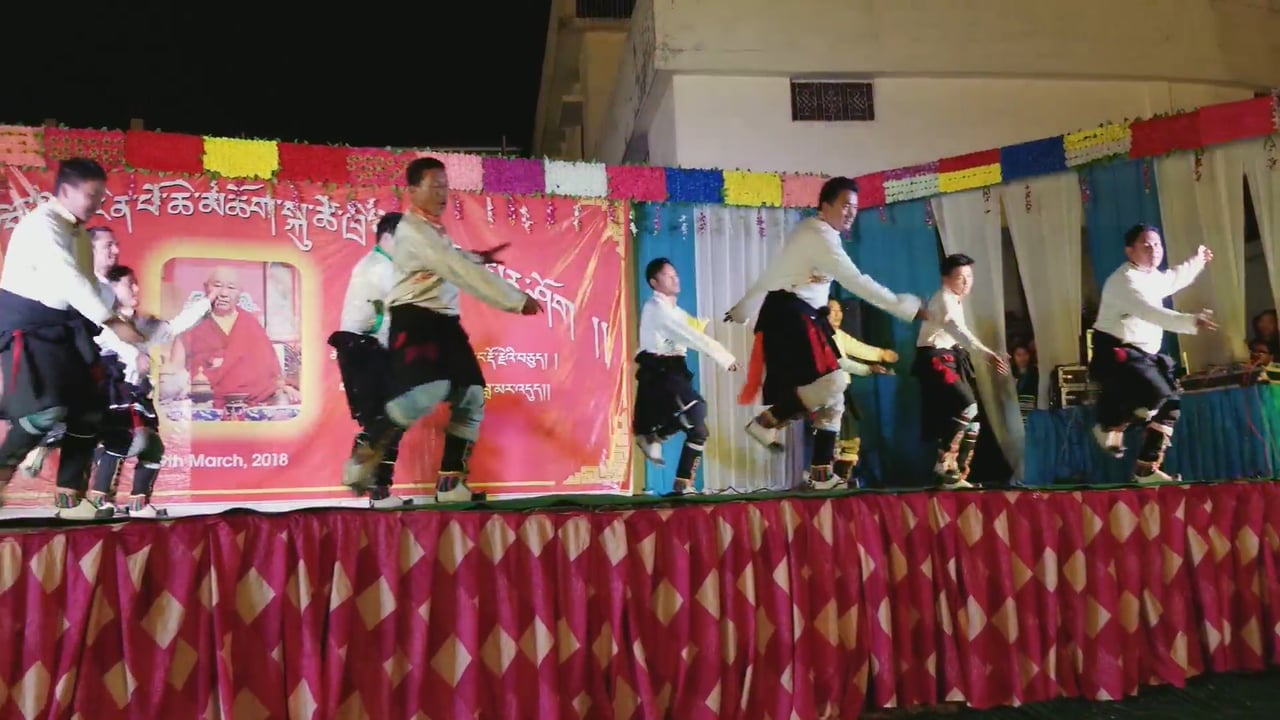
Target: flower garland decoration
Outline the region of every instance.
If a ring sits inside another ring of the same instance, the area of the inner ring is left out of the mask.
[[[353,185],[370,186],[379,186],[398,185],[404,181],[405,168],[412,158],[409,153],[398,153],[382,149],[350,149],[347,154],[348,181]]]
[[[120,131],[85,130],[56,128],[45,128],[43,132],[43,141],[46,165],[50,167],[63,160],[79,157],[91,159],[99,163],[108,172],[124,168],[124,133]]]
[[[984,214],[991,214],[991,206],[992,192],[989,186],[982,188],[982,196],[984,204]]]
[[[487,196],[485,197],[486,207],[486,218],[489,226],[493,226],[494,222],[494,205],[491,197]]]
[[[812,207],[816,206],[821,189],[828,178],[820,175],[790,174],[783,174],[781,178],[782,186],[782,206],[787,207]]]
[[[1087,206],[1091,200],[1091,190],[1086,175],[1082,174],[1078,176],[1082,205]]]
[[[699,209],[697,217],[697,232],[699,235],[703,235],[707,232],[708,224],[708,219],[705,210]]]
[[[723,199],[723,175],[720,171],[674,168],[665,168],[669,200],[677,202],[722,204]]]
[[[1096,128],[1063,134],[1064,160],[1067,167],[1074,167],[1116,156],[1127,156],[1131,150],[1132,136],[1130,127],[1126,124],[1106,124]]]
[[[982,187],[988,187],[1001,184],[1002,179],[999,165],[989,165],[951,173],[942,174],[938,175],[938,188],[941,193],[952,193]]]
[[[629,227],[632,237],[638,237],[638,228],[636,222],[636,216],[634,204],[630,209],[629,214]]]
[[[426,151],[418,151],[416,157],[430,157],[441,161],[444,165],[451,189],[456,191],[479,192],[484,189],[484,175],[482,159],[480,156],[457,153],[441,153]]]
[[[598,163],[575,162],[548,160],[545,163],[545,190],[547,194],[575,197],[591,198],[606,197],[610,192],[609,177],[605,166]]]
[[[1024,195],[1025,211],[1028,215],[1031,213],[1033,208],[1032,197],[1032,192],[1029,184],[1024,184]]]
[[[554,227],[556,220],[555,201],[548,197],[546,204],[545,212],[546,224],[548,228]]]
[[[939,194],[937,168],[937,163],[929,164],[889,171],[885,173],[884,187],[886,203],[890,203],[927,197]]]
[[[1196,149],[1193,154],[1193,164],[1194,182],[1200,182],[1202,178],[1203,162],[1204,153],[1203,149]]]
[[[545,191],[544,164],[539,160],[492,157],[483,157],[482,162],[484,191],[491,193],[513,195],[527,195],[540,194]]]
[[[608,224],[613,225],[616,219],[615,210],[615,204],[611,201],[606,204],[606,215]]]
[[[1000,148],[999,161],[1003,181],[1008,182],[1019,179],[1057,173],[1067,170],[1063,136],[1050,138],[1007,146]]]
[[[1276,141],[1274,137],[1267,137],[1264,141],[1264,149],[1267,154],[1267,164],[1268,170],[1273,171],[1277,168],[1277,159],[1276,155],[1277,145]]]
[[[1132,123],[1131,128],[1132,139],[1129,155],[1132,158],[1150,157],[1168,154],[1180,150],[1194,150],[1200,146],[1200,133],[1199,110],[1188,113],[1160,116]]]
[[[688,220],[687,215],[682,213],[679,217],[679,225],[682,239],[688,240]]]
[[[508,196],[505,198],[506,206],[506,212],[509,225],[514,226],[517,219],[517,211],[515,203],[512,198],[513,197]]]
[[[573,209],[573,214],[572,223],[575,231],[579,231],[581,228],[581,224],[582,206],[580,202],[575,202]]]
[[[519,209],[520,223],[527,233],[531,233],[533,225],[534,224],[531,218],[531,214],[527,205],[521,202]]]
[[[646,202],[665,202],[668,198],[667,183],[665,169],[657,167],[625,166],[607,166],[606,171],[608,198],[615,200],[624,200]]]
[[[279,168],[279,154],[277,144],[271,141],[213,137],[204,137],[204,171],[223,177],[266,179],[272,178]]]
[[[19,167],[42,168],[47,167],[44,151],[42,134],[37,128],[11,125],[0,125],[0,164]]]
[[[662,204],[653,204],[652,234],[656,236],[660,234],[662,229]],[[633,209],[632,214],[634,220],[634,211]]]
[[[872,207],[883,206],[886,202],[884,186],[886,175],[883,171],[860,176],[854,179],[858,197],[858,206],[863,207]],[[816,207],[816,194],[814,204]]]
[[[938,161],[938,181],[940,193],[960,192],[966,190],[1001,184],[1000,150],[990,150],[947,158]]]
[[[463,210],[460,198],[455,192],[452,196],[452,204],[453,206],[455,219],[459,221],[463,220]]]
[[[936,224],[936,220],[931,202],[924,203],[925,213],[925,222],[927,227],[934,227]]]
[[[734,170],[723,172],[724,205],[755,207],[781,207],[783,199],[783,190],[781,177],[774,173],[747,172]]]
[[[126,165],[131,168],[191,174],[201,174],[204,170],[204,140],[201,136],[140,130],[131,130],[126,133],[124,148]],[[345,180],[346,173],[344,157],[343,177]]]
[[[348,149],[343,147],[289,143],[278,143],[279,167],[277,178],[291,181],[336,184],[346,182],[349,176],[347,161]]]
[[[757,209],[756,222],[759,238],[763,241],[766,237],[766,225],[762,210]]]

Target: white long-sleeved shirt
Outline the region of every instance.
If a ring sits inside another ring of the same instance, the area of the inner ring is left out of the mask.
[[[388,343],[390,322],[386,315],[385,304],[395,282],[396,276],[394,265],[390,255],[379,248],[357,261],[352,271],[344,299],[339,329],[346,332],[374,336],[384,348]]]
[[[38,207],[22,219],[12,233],[0,278],[0,288],[57,310],[73,309],[100,326],[112,316],[111,303],[105,302],[93,269],[91,239],[71,214],[54,200]]]
[[[884,350],[865,343],[837,328],[835,332],[835,343],[842,356],[839,362],[840,367],[849,375],[868,376],[872,374],[870,366],[860,360],[871,362],[881,362],[884,357]]]
[[[939,349],[953,348],[958,346],[971,353],[994,354],[972,332],[967,324],[961,297],[943,287],[931,297],[927,307],[929,318],[923,322],[917,341],[917,347],[933,347]]]
[[[921,305],[920,299],[912,295],[894,293],[860,271],[844,250],[838,232],[826,222],[817,217],[807,219],[791,233],[780,255],[771,260],[762,274],[730,311],[730,319],[741,322],[745,321],[750,308],[763,295],[772,291],[783,290],[792,292],[815,308],[825,307],[830,295],[830,286],[833,280],[850,292],[866,300],[877,307],[905,321],[912,322]]]
[[[202,298],[183,310],[170,321],[161,320],[153,316],[135,316],[135,324],[144,341],[138,344],[130,344],[120,339],[110,328],[106,328],[97,336],[96,340],[103,353],[114,353],[125,367],[125,381],[136,386],[141,382],[142,376],[138,371],[138,358],[140,354],[149,354],[153,348],[169,343],[175,338],[193,328],[210,312],[211,304],[207,298]]]
[[[388,296],[387,306],[415,305],[448,315],[459,315],[460,288],[487,304],[508,312],[519,312],[525,304],[526,295],[514,285],[490,271],[477,260],[477,256],[455,246],[444,231],[413,212],[408,212],[396,227],[395,244],[391,254],[395,270],[395,282]]]
[[[707,355],[726,370],[737,362],[733,354],[715,340],[695,326],[696,321],[686,312],[675,304],[674,300],[655,294],[643,305],[639,326],[639,351],[662,356],[672,356],[685,357],[689,348]]]
[[[1205,261],[1198,255],[1169,270],[1162,271],[1155,269],[1145,271],[1128,262],[1108,277],[1103,286],[1097,318],[1093,327],[1145,352],[1154,354],[1160,351],[1164,331],[1186,334],[1197,334],[1196,316],[1166,308],[1161,304],[1165,298],[1189,286],[1205,268]]]

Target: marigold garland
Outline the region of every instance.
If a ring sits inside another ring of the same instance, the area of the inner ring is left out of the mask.
[[[783,189],[781,177],[775,173],[765,173],[741,171],[725,171],[723,175],[724,189],[724,201],[726,205],[753,207],[781,207],[783,198]]]
[[[204,137],[204,171],[224,177],[242,179],[271,179],[279,168],[279,154],[277,144],[273,141],[210,137]]]
[[[998,163],[951,172],[939,173],[938,178],[938,190],[943,193],[950,193],[1002,184],[1001,167]]]

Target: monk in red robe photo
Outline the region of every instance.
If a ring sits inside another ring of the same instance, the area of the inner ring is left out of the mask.
[[[205,284],[205,292],[212,305],[212,312],[181,339],[182,348],[175,348],[175,356],[185,350],[185,364],[193,386],[206,380],[213,396],[213,407],[224,408],[231,397],[249,406],[290,404],[300,402],[299,392],[285,383],[281,366],[272,343],[258,319],[237,309],[241,293],[241,282],[235,269],[224,266],[214,268]]]

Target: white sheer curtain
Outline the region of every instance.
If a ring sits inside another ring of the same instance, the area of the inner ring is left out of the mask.
[[[722,323],[723,315],[741,296],[783,246],[789,222],[794,222],[799,215],[779,209],[762,210],[712,205],[698,205],[689,224],[698,227],[697,217],[706,215],[705,229],[695,233],[696,279],[699,316],[713,320],[706,330],[731,351],[738,360],[740,372],[728,373],[704,356],[700,356],[700,388],[708,404],[710,437],[703,464],[705,490],[712,492],[729,489],[741,491],[790,488],[799,483],[804,461],[804,447],[801,426],[796,422],[786,440],[786,455],[774,456],[747,437],[743,429],[760,409],[758,405],[739,405],[738,397],[746,377],[753,341],[752,324],[742,325]],[[765,228],[765,237],[761,239],[757,213]]]
[[[1248,320],[1245,308],[1243,155],[1237,145],[1208,147],[1197,161],[1196,153],[1179,153],[1156,159],[1156,172],[1167,257],[1170,265],[1181,263],[1193,255],[1201,244],[1208,246],[1216,257],[1197,281],[1174,296],[1174,307],[1183,312],[1197,312],[1205,308],[1213,309],[1220,328],[1219,332],[1180,336],[1180,346],[1187,360],[1189,371],[1202,371],[1210,366],[1245,360],[1248,355],[1245,335]]]
[[[1083,299],[1081,271],[1082,263],[1082,208],[1078,176],[1074,173],[1060,173],[1000,187],[1000,191],[1034,331],[1040,367],[1045,369],[1039,376],[1039,408],[1049,407],[1052,367],[1079,363]]]
[[[1005,347],[1005,315],[1000,202],[993,191],[976,190],[933,197],[931,204],[946,253],[964,253],[975,260],[973,288],[965,303],[966,317],[971,328],[981,341],[993,349],[999,350]],[[999,376],[984,358],[974,357],[974,363],[986,418],[1018,480],[1022,479],[1025,436],[1014,383],[1010,376]]]
[[[1263,139],[1251,140],[1240,143],[1239,150],[1248,181],[1259,230],[1273,296],[1273,307],[1280,307],[1280,165],[1275,162],[1280,156],[1277,144],[1280,135]]]

